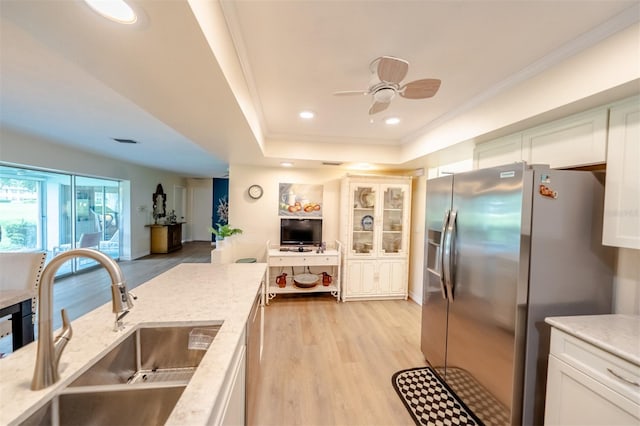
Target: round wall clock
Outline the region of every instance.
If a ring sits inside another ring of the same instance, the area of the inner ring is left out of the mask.
[[[263,190],[261,186],[254,184],[255,185],[251,185],[248,189],[248,195],[253,199],[259,199],[263,194]]]

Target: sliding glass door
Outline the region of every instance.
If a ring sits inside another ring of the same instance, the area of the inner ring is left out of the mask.
[[[49,260],[53,256],[76,247],[85,247],[97,249],[116,259],[120,257],[120,183],[114,180],[87,177],[0,165],[0,251],[47,251]],[[65,263],[58,271],[58,275],[70,273],[95,265],[93,260],[84,258]]]
[[[118,223],[119,201],[119,182],[101,179],[77,176],[75,180],[75,246],[98,249],[115,258],[119,258],[119,227]],[[76,266],[78,270],[95,265],[97,263],[89,258],[76,259]]]

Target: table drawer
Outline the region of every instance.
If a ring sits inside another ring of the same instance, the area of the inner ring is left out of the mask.
[[[270,257],[268,261],[270,266],[292,266],[337,265],[338,263],[338,257],[333,255],[325,256],[306,256],[303,255],[299,256],[278,256]]]
[[[612,389],[640,405],[640,366],[636,365],[580,339],[570,335],[560,330],[552,328],[550,353]]]

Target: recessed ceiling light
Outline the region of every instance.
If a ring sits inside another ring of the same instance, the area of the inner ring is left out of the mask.
[[[315,117],[315,114],[311,111],[302,111],[299,113],[299,117],[305,119],[311,119]]]
[[[131,7],[123,0],[84,0],[92,9],[104,17],[113,21],[123,24],[134,24],[137,20],[137,16]]]
[[[291,162],[282,162],[279,164],[283,167],[291,167],[295,164]]]
[[[390,125],[395,125],[399,124],[400,120],[398,117],[390,117],[386,119],[385,120],[385,124]]]

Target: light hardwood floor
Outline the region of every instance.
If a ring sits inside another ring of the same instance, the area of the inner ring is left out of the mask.
[[[333,297],[319,295],[287,298],[278,295],[265,309],[265,340],[255,413],[249,417],[249,425],[410,425],[414,423],[391,385],[391,377],[395,371],[427,365],[420,350],[420,307],[412,301],[373,301],[337,303]]]

